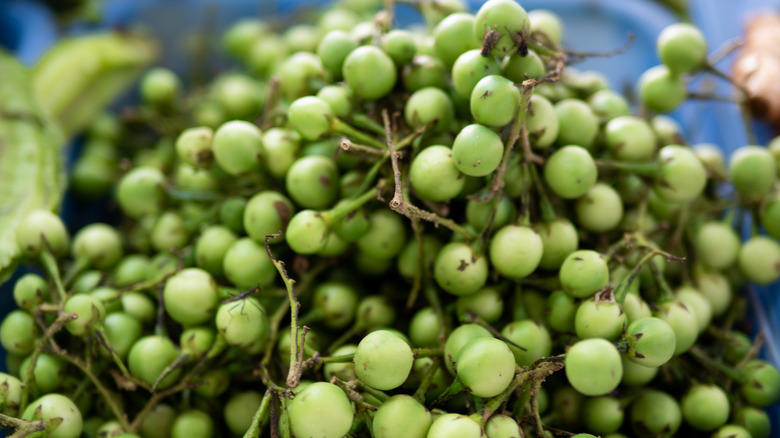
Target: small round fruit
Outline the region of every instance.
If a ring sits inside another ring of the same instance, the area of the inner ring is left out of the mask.
[[[355,365],[355,373],[359,380],[375,389],[388,390],[399,387],[406,379],[411,371],[412,365],[414,360],[411,349],[407,343],[395,334],[386,330],[377,330],[366,335],[359,343],[353,361]]]
[[[351,428],[354,414],[352,406],[346,395],[340,388],[333,384],[325,382],[315,382],[308,386],[295,396],[292,401],[288,402],[288,412],[291,430],[295,436],[304,437],[315,436],[325,438],[340,438],[347,434]]]
[[[728,421],[730,412],[730,405],[728,397],[725,391],[718,386],[701,384],[693,386],[684,396],[681,401],[682,415],[686,422],[696,429],[704,431],[711,431],[723,425]]]
[[[608,341],[598,338],[593,338],[580,341],[575,344],[567,351],[565,359],[565,370],[569,383],[579,392],[584,395],[593,396],[604,395],[614,390],[622,379],[623,371],[620,353],[614,345]]]
[[[702,67],[706,63],[707,47],[707,43],[705,38],[701,31],[693,25],[686,23],[675,23],[664,28],[656,40],[656,46],[659,58],[670,70],[676,74],[681,74],[690,73]]]
[[[465,344],[458,353],[455,362],[455,367],[458,377],[471,393],[479,397],[493,397],[504,391],[514,378],[516,365],[514,356],[508,345],[499,339],[489,338],[477,338]]]
[[[72,400],[65,396],[60,394],[47,394],[33,401],[25,410],[21,417],[23,420],[32,421],[43,421],[46,425],[46,436],[50,438],[76,438],[80,436],[82,432],[83,420],[82,415],[78,408]]]

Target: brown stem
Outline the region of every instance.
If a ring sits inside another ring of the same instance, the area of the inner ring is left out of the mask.
[[[432,212],[421,209],[406,201],[403,196],[401,177],[398,161],[398,153],[394,150],[393,143],[391,136],[391,131],[389,116],[386,109],[383,109],[382,114],[386,130],[386,136],[387,146],[389,150],[393,172],[395,185],[393,197],[389,203],[391,209],[411,219],[418,218],[432,222],[437,225],[441,225],[446,227],[453,231],[458,233],[470,240],[475,237],[472,233],[451,219],[442,217]]]

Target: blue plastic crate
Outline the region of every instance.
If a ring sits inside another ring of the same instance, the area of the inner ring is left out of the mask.
[[[564,46],[573,50],[602,51],[622,46],[629,31],[635,36],[633,44],[625,53],[609,58],[590,58],[578,65],[578,69],[592,69],[604,73],[614,88],[620,90],[634,85],[643,71],[659,63],[655,49],[655,38],[664,27],[680,20],[666,9],[648,0],[521,0],[521,4],[527,9],[546,8],[558,13],[565,23]],[[163,42],[162,64],[180,71],[186,70],[189,62],[182,49],[183,35],[192,35],[200,30],[208,18],[212,31],[219,32],[240,18],[259,15],[285,17],[304,7],[310,8],[325,3],[310,0],[123,0],[105,0],[102,20],[99,24],[74,28],[69,31],[79,33],[103,27],[122,27],[141,24]],[[7,0],[0,3],[0,45],[16,53],[25,64],[31,65],[59,36],[54,18],[46,8],[32,0]],[[687,102],[670,115],[682,124],[686,139],[693,144],[707,142],[720,146],[726,155],[746,143],[747,139],[738,109],[733,103],[709,102]],[[740,36],[747,18],[763,10],[780,10],[780,0],[689,0],[690,19],[705,33],[711,51]],[[780,365],[780,283],[769,287],[750,287],[749,294],[751,309],[758,326],[766,335],[765,357],[776,365]],[[0,319],[12,309],[11,281],[0,289]],[[421,20],[411,8],[402,6],[396,11],[397,23],[403,25]],[[765,144],[772,138],[769,128],[761,123],[754,123],[759,144]],[[716,92],[730,94],[730,85],[713,77]],[[769,409],[776,429],[780,423],[780,405]],[[717,65],[727,72],[734,57],[729,55]],[[4,352],[0,347],[0,371],[5,367]],[[476,10],[482,1],[470,0],[471,7]]]

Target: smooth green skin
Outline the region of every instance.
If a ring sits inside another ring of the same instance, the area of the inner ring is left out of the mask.
[[[219,299],[216,282],[208,272],[198,268],[189,268],[180,271],[167,280],[163,292],[163,301],[166,312],[174,321],[186,326],[201,324],[212,319]]]
[[[113,284],[120,287],[143,281],[150,277],[152,274],[151,260],[143,254],[131,254],[124,257],[119,261],[114,269],[112,276],[113,280]]]
[[[654,390],[646,390],[631,404],[630,413],[631,423],[634,431],[638,437],[674,436],[681,424],[682,420],[682,414],[679,406],[676,400],[665,392]]]
[[[441,60],[435,57],[426,55],[419,55],[414,57],[412,61],[403,68],[402,75],[402,80],[404,87],[407,91],[413,92],[426,87],[433,87],[441,89],[446,89],[448,85],[447,69]]]
[[[156,305],[148,295],[140,292],[128,291],[122,293],[120,299],[123,312],[135,318],[140,322],[145,324],[153,321],[156,316]]]
[[[502,315],[504,308],[504,303],[499,290],[494,287],[488,286],[475,293],[470,295],[459,297],[456,302],[456,313],[461,320],[467,317],[467,313],[472,313],[476,315],[486,322],[491,324],[499,320]]]
[[[428,431],[427,438],[484,438],[485,433],[479,423],[467,416],[459,414],[448,414],[441,415],[435,419]]]
[[[237,120],[222,124],[214,134],[213,144],[214,156],[217,164],[229,174],[235,176],[255,170],[259,167],[263,147],[262,132],[257,126],[248,122]]]
[[[329,207],[337,200],[339,187],[339,173],[338,168],[332,160],[321,156],[305,156],[296,160],[288,170],[285,180],[285,186],[289,195],[296,204],[303,208],[318,209],[324,209]]]
[[[33,273],[28,273],[19,278],[14,285],[13,290],[14,301],[19,307],[29,311],[33,309],[36,305],[40,304],[50,296],[50,290],[48,285],[42,277]]]
[[[635,321],[652,316],[651,310],[647,302],[637,294],[628,293],[622,305],[623,311],[625,312],[627,325]]]
[[[365,209],[361,208],[349,213],[345,216],[334,221],[333,226],[333,231],[338,237],[346,242],[354,242],[365,234],[370,228],[369,216]],[[349,199],[343,199],[336,204],[335,208],[345,205],[349,203]]]
[[[123,251],[121,237],[116,229],[106,224],[100,223],[93,223],[81,229],[74,235],[72,247],[72,254],[75,259],[81,259],[86,261],[92,266],[102,269],[106,269],[111,267],[116,264],[123,255]]]
[[[438,336],[441,325],[438,316],[432,307],[426,307],[419,310],[412,318],[409,324],[408,331],[412,347],[433,347],[438,345]]]
[[[219,222],[231,229],[233,232],[241,234],[245,233],[243,222],[244,220],[244,215],[247,203],[247,199],[240,197],[230,197],[223,201],[219,209]]]
[[[261,404],[263,395],[256,391],[244,391],[234,395],[226,402],[223,412],[223,416],[230,431],[235,435],[243,435],[251,425],[253,416]]]
[[[609,281],[609,271],[605,258],[598,252],[591,250],[578,250],[568,255],[562,264],[559,273],[559,279],[564,290],[573,297],[578,298],[588,298],[606,287]]]
[[[695,314],[698,328],[698,333],[702,333],[709,325],[712,319],[712,309],[709,302],[698,290],[691,286],[682,286],[675,291],[677,299],[687,307]]]
[[[598,182],[587,193],[577,200],[576,207],[577,218],[580,226],[593,233],[601,233],[610,231],[616,229],[619,225],[623,216],[624,208],[622,200],[616,190],[607,184]]]
[[[179,413],[173,421],[171,428],[171,438],[209,438],[213,436],[214,430],[214,424],[210,415],[200,410],[192,409]]]
[[[519,366],[523,367],[531,365],[536,360],[550,355],[552,347],[552,343],[550,335],[548,331],[544,326],[537,322],[532,320],[524,320],[520,321],[513,321],[509,323],[502,329],[501,334],[509,340],[526,349],[526,352],[507,343],[514,356],[515,361]]]
[[[491,266],[504,276],[511,278],[522,278],[526,277],[535,271],[541,261],[543,249],[543,243],[541,238],[531,227],[508,225],[496,232],[490,242],[489,253]]]
[[[62,385],[65,374],[65,365],[59,358],[42,352],[37,359],[33,372],[32,380],[34,387],[39,394],[44,394],[54,392]],[[21,364],[19,377],[23,381],[27,380],[28,370],[31,364],[32,356],[28,356]]]
[[[730,364],[737,364],[743,360],[751,349],[753,340],[744,333],[736,331],[731,331],[725,339],[724,351],[723,355],[724,361]]]
[[[537,31],[544,33],[549,39],[557,44],[562,43],[563,28],[563,24],[559,16],[553,12],[545,9],[534,9],[528,13],[532,31],[536,32]]]
[[[521,83],[528,79],[537,79],[542,77],[546,72],[544,64],[540,57],[533,50],[529,50],[528,55],[524,57],[518,54],[513,55],[505,59],[502,65],[501,74],[508,79],[516,83]]]
[[[579,239],[576,227],[567,219],[563,218],[558,218],[551,222],[547,223],[542,222],[534,224],[533,228],[539,236],[542,242],[543,251],[539,266],[544,269],[553,270],[559,268],[563,262],[572,252],[576,251],[579,245]]]
[[[264,164],[271,176],[277,179],[283,179],[292,163],[297,159],[299,153],[301,137],[295,130],[280,128],[272,128],[263,133],[263,154],[266,160]],[[331,105],[331,109],[336,113],[336,111],[329,100],[318,94],[321,99],[325,100]]]
[[[381,43],[381,47],[392,59],[397,66],[402,66],[410,62],[414,57],[417,51],[416,43],[413,34],[406,30],[400,29],[393,29],[382,36]]]
[[[494,57],[482,57],[480,49],[474,49],[462,53],[453,64],[451,72],[454,90],[462,97],[470,97],[473,90],[477,83],[483,78],[490,75],[497,75],[501,74],[501,67]]]
[[[758,408],[747,406],[742,406],[736,413],[733,421],[747,429],[753,438],[769,438],[771,434],[771,421],[767,413],[763,410]]]
[[[243,226],[249,236],[258,243],[264,245],[266,235],[275,234],[285,230],[289,222],[295,211],[293,204],[287,197],[278,192],[267,190],[256,194],[248,201],[244,210],[243,219]],[[282,237],[268,239],[268,243],[277,243],[281,241]]]
[[[365,336],[358,345],[353,361],[357,378],[364,383],[379,390],[389,390],[399,387],[406,379],[411,371],[414,358],[410,347],[406,342],[393,333],[386,330],[377,330]]]
[[[716,269],[723,269],[729,267],[737,260],[741,244],[740,238],[731,226],[727,223],[716,221],[710,221],[703,224],[696,234],[694,240],[696,255],[702,263],[711,268]]]
[[[229,53],[238,58],[242,58],[246,55],[254,41],[263,37],[269,30],[267,24],[257,19],[242,19],[229,27],[222,37],[222,44]]]
[[[674,301],[662,304],[656,313],[656,317],[668,323],[675,333],[675,345],[674,354],[679,355],[691,348],[698,336],[698,330],[699,326],[694,311],[679,300]]]
[[[455,366],[458,377],[473,395],[480,397],[493,397],[504,391],[514,378],[516,365],[514,356],[508,345],[499,339],[489,338],[478,338],[470,341],[461,348],[456,357]]]
[[[558,135],[556,140],[559,145],[578,145],[591,150],[591,148],[598,133],[599,123],[598,119],[589,106],[584,102],[578,99],[572,98],[568,98],[555,103],[554,107],[559,125]]]
[[[715,432],[712,436],[712,438],[753,438],[753,436],[748,430],[741,426],[733,424],[728,424],[723,426]]]
[[[67,313],[77,313],[77,319],[69,321],[65,324],[66,329],[75,336],[82,336],[93,330],[96,325],[100,324],[105,316],[106,312],[104,305],[97,299],[85,294],[74,295],[67,299],[64,306],[63,311]]]
[[[613,341],[617,339],[621,334],[624,327],[627,323],[627,317],[618,303],[602,302],[597,303],[592,300],[587,300],[580,304],[575,315],[575,332],[579,338],[602,338]]]
[[[270,330],[268,319],[263,308],[256,299],[250,297],[236,301],[223,304],[219,307],[216,317],[216,325],[217,329],[224,339],[230,345],[240,347],[247,347],[258,341],[264,340]]]
[[[398,213],[385,209],[375,211],[370,214],[369,219],[371,225],[368,232],[358,239],[356,243],[360,250],[378,259],[383,260],[391,259],[398,255],[403,249],[406,238],[405,224]]]
[[[638,364],[629,359],[626,355],[622,355],[622,361],[624,372],[623,378],[621,383],[628,386],[637,387],[641,387],[646,385],[653,380],[658,373],[660,367],[649,367]]]
[[[88,293],[92,298],[100,302],[104,307],[107,314],[121,311],[121,302],[119,301],[120,293],[118,289],[108,286],[99,286]]]
[[[194,191],[214,192],[218,190],[218,182],[215,173],[209,169],[196,169],[185,163],[180,163],[176,170],[175,179],[176,187],[181,190]]]
[[[648,367],[658,367],[668,362],[675,353],[677,348],[677,336],[673,326],[664,319],[656,317],[652,317],[632,322],[627,329],[627,337],[633,353],[629,354],[629,359],[635,363]]]
[[[421,404],[409,395],[400,394],[391,397],[381,405],[374,415],[372,423],[372,430],[374,438],[425,438],[432,421],[430,412]]]
[[[205,355],[213,345],[216,335],[216,331],[210,327],[200,326],[187,329],[182,332],[179,343],[182,354],[188,354],[192,361],[199,359]]]
[[[479,338],[493,338],[493,335],[485,328],[476,324],[463,324],[454,329],[446,339],[444,350],[444,357],[448,370],[455,376],[455,361],[462,347],[472,340]]]
[[[199,379],[201,384],[195,388],[194,392],[199,395],[208,398],[214,398],[219,396],[227,390],[230,383],[229,377],[226,371],[220,368],[205,371]]]
[[[133,344],[128,355],[128,360],[127,362],[130,373],[135,377],[145,382],[150,385],[153,385],[166,368],[172,364],[179,355],[178,349],[167,337],[155,335],[150,335],[141,338]],[[180,367],[167,375],[158,385],[158,389],[163,389],[174,383],[178,378],[181,372]]]
[[[293,54],[282,61],[276,69],[276,73],[280,78],[282,93],[285,98],[291,101],[300,97],[314,94],[316,90],[315,84],[319,82],[330,82],[330,75],[324,67],[319,57],[312,53],[306,52],[299,52]]]
[[[322,369],[324,377],[328,382],[334,376],[335,376],[344,381],[348,381],[356,378],[355,369],[353,362],[345,362],[343,363],[328,363],[323,365]],[[334,356],[353,354],[357,351],[357,345],[353,344],[346,344],[332,351],[331,355]]]
[[[552,396],[549,411],[555,413],[561,420],[562,424],[579,425],[581,412],[585,397],[583,396],[573,388],[567,385],[563,385],[554,390]]]
[[[223,225],[211,225],[204,229],[195,244],[195,257],[196,265],[215,276],[222,276],[223,272],[223,261],[228,250],[239,237],[227,227]]]
[[[607,147],[613,152],[615,159],[634,162],[650,160],[654,155],[656,150],[656,137],[650,125],[644,120],[633,116],[627,115],[613,118],[605,125],[604,130],[605,139]]]
[[[176,410],[169,405],[161,403],[154,407],[146,418],[142,423],[139,431],[144,438],[170,438],[170,432],[174,419],[176,416]]]
[[[320,89],[317,93],[317,97],[328,104],[333,114],[337,117],[345,117],[349,116],[352,110],[352,105],[353,93],[352,89],[342,84],[337,84],[335,85],[328,85]]]
[[[66,396],[59,394],[47,394],[33,401],[24,411],[21,418],[29,421],[42,420],[47,424],[46,435],[49,438],[77,438],[82,434],[83,420],[82,415],[77,406]],[[54,419],[62,419],[58,424],[53,424]]]
[[[499,135],[492,130],[482,125],[476,124],[471,124],[464,127],[454,139],[452,147],[452,157],[456,168],[464,174],[477,177],[487,175],[493,172],[499,165],[503,156],[504,146]]]
[[[647,70],[640,76],[638,84],[640,101],[649,109],[653,111],[663,113],[671,111],[678,107],[685,100],[687,93],[685,82],[683,77],[673,75],[665,65],[658,65]]]
[[[681,400],[681,408],[683,417],[686,423],[699,430],[706,431],[711,431],[723,425],[728,421],[730,412],[730,405],[728,397],[724,390],[715,385],[710,385],[702,384],[691,387]]]
[[[316,48],[317,43],[321,34],[327,31],[327,30],[309,23],[299,23],[291,26],[282,33],[282,36],[292,52],[297,52],[302,51],[309,52],[313,52]]]
[[[723,275],[715,271],[705,271],[700,269],[694,272],[694,282],[696,287],[705,298],[710,303],[713,317],[719,317],[726,313],[732,300],[733,293],[732,288],[727,278]]]
[[[774,158],[767,148],[756,146],[745,146],[738,149],[731,155],[729,165],[729,180],[740,195],[750,201],[761,200],[769,193],[777,177],[777,168]]]
[[[48,249],[55,255],[63,255],[67,250],[69,242],[69,236],[64,224],[60,218],[52,212],[45,210],[36,210],[27,214],[18,224],[16,228],[16,242],[23,253],[31,257],[37,257],[43,249]]]
[[[185,225],[185,219],[178,211],[166,211],[157,217],[152,227],[150,235],[152,245],[158,252],[167,252],[174,249],[182,248],[189,240],[189,231]]]
[[[594,338],[579,341],[567,351],[565,359],[565,370],[567,378],[572,387],[580,393],[589,396],[601,396],[613,391],[621,381],[623,373],[621,355],[613,344],[606,340],[598,338]]]
[[[343,62],[342,73],[345,81],[354,91],[356,96],[368,100],[376,100],[388,94],[394,86],[397,79],[396,66],[392,59],[384,52],[376,46],[361,46],[352,51]]]
[[[575,145],[568,145],[557,150],[549,157],[544,166],[544,178],[551,190],[557,195],[565,199],[576,199],[583,196],[596,185],[598,177],[598,170],[592,156],[585,148]]]
[[[224,256],[222,269],[226,278],[238,289],[247,290],[257,287],[264,287],[272,284],[277,274],[276,268],[268,256],[265,246],[247,237],[236,240],[229,248]]]
[[[102,156],[84,151],[74,164],[70,174],[70,186],[79,197],[93,201],[100,198],[110,192],[117,179],[117,163]]]
[[[413,281],[414,277],[420,269],[418,244],[416,239],[410,239],[398,257],[397,262],[398,273],[409,281]],[[423,266],[425,271],[428,272],[432,269],[436,256],[443,245],[435,236],[429,235],[422,236],[423,246]]]
[[[442,248],[436,258],[434,265],[434,277],[438,285],[447,292],[457,296],[469,295],[476,292],[484,286],[488,276],[488,266],[487,259],[484,255],[476,253],[466,243],[452,242]]]
[[[251,119],[259,115],[265,91],[264,85],[255,79],[244,74],[237,74],[233,73],[219,76],[212,85],[211,90],[211,95],[223,111],[228,120],[237,119]]]
[[[481,40],[475,35],[474,26],[475,18],[472,14],[462,12],[449,15],[436,25],[435,29],[433,30],[434,48],[437,57],[443,61],[448,67],[452,66],[460,55],[469,50],[477,49],[481,47]]]
[[[182,87],[180,79],[171,71],[162,67],[157,67],[148,71],[141,80],[140,87],[141,96],[143,101],[152,105],[160,107],[169,105],[176,99]]]
[[[649,121],[659,140],[661,145],[679,144],[685,141],[682,135],[682,128],[675,120],[668,116],[661,114],[657,114]]]
[[[761,208],[760,217],[761,224],[769,235],[777,239],[780,239],[780,195],[767,198]]]
[[[357,46],[357,42],[344,30],[331,30],[320,39],[316,49],[316,53],[319,57],[324,67],[335,77],[341,76],[343,65],[346,58]]]
[[[407,101],[404,108],[404,117],[406,122],[413,128],[419,128],[425,125],[432,124],[431,128],[431,132],[445,132],[450,126],[454,118],[454,108],[451,100],[448,94],[439,88],[435,87],[424,87],[414,92]]]
[[[515,438],[523,436],[523,433],[520,429],[520,427],[516,421],[510,416],[501,414],[497,414],[490,417],[490,418],[485,425],[485,432],[488,438]]]
[[[335,116],[329,104],[321,98],[313,96],[305,96],[294,101],[290,106],[288,112],[288,119],[290,126],[296,130],[305,140],[316,140],[330,132],[332,120]]]
[[[122,433],[122,426],[118,421],[114,420],[110,420],[104,422],[100,424],[95,435],[99,437],[116,437]]]
[[[768,285],[774,283],[780,276],[780,244],[768,236],[754,236],[742,245],[738,258],[738,265],[741,271],[749,281],[764,285]]]
[[[314,436],[325,438],[340,438],[347,434],[351,427],[353,419],[353,409],[348,398],[340,388],[333,384],[325,382],[314,382],[297,394],[293,400],[288,402],[287,408],[292,431],[295,436],[305,437]]]
[[[103,328],[107,342],[120,358],[125,358],[130,349],[137,339],[141,337],[143,330],[140,322],[132,316],[122,312],[115,312],[106,316],[103,322]]]
[[[479,202],[469,199],[466,206],[466,221],[476,230],[483,230],[487,225],[493,210],[492,202]],[[495,229],[499,229],[508,223],[514,216],[515,212],[515,208],[511,199],[503,195],[493,219],[492,226]]]
[[[707,49],[707,43],[705,38],[699,29],[692,25],[687,23],[676,23],[666,27],[658,36],[656,42],[656,47],[659,58],[670,70],[676,74],[682,74],[694,72],[700,68],[706,63]]]
[[[631,116],[631,111],[628,102],[623,96],[611,90],[600,90],[590,96],[587,101],[594,113],[602,122],[606,122],[614,118],[621,116]]]
[[[482,5],[476,14],[474,24],[474,34],[481,42],[486,32],[492,30],[497,32],[500,36],[490,55],[502,57],[515,53],[517,49],[514,37],[517,32],[523,32],[527,35],[530,29],[530,21],[527,13],[518,3],[512,0],[489,0]]]
[[[175,147],[178,155],[180,159],[195,169],[208,168],[213,161],[213,155],[212,144],[214,132],[211,128],[204,126],[185,129],[176,140]]]
[[[409,172],[409,180],[412,187],[418,195],[424,199],[437,202],[449,200],[455,198],[465,186],[466,178],[458,169],[454,156],[454,151],[444,145],[433,145],[422,150],[413,160]]]
[[[532,148],[543,149],[552,145],[558,136],[559,130],[559,121],[553,104],[546,98],[540,95],[533,94],[530,100],[529,111],[526,116],[526,128],[528,132]]]
[[[624,409],[619,399],[607,396],[587,399],[583,405],[582,416],[586,429],[597,434],[607,434],[615,432],[621,427],[624,419]]]
[[[661,199],[671,202],[681,203],[693,201],[700,196],[704,189],[707,177],[705,168],[690,148],[678,145],[668,145],[660,149],[658,159],[660,166],[655,178],[654,191]]]
[[[546,306],[546,318],[549,325],[553,330],[560,332],[570,332],[574,330],[574,317],[576,312],[577,306],[572,297],[566,291],[558,290],[548,296]]]
[[[502,127],[510,123],[515,117],[521,99],[520,92],[513,82],[499,75],[488,75],[479,80],[472,90],[470,97],[470,110],[475,122],[492,127]]]
[[[741,392],[746,401],[750,404],[759,407],[765,407],[770,406],[776,403],[780,400],[780,372],[771,364],[762,360],[751,360],[743,368],[747,373],[747,380],[741,385]]]
[[[322,323],[330,328],[337,329],[346,327],[353,319],[357,305],[358,297],[357,291],[348,283],[336,281],[328,281],[320,284],[314,289],[313,296],[313,308],[315,312],[319,312],[323,319]]]
[[[14,416],[18,416],[19,405],[21,401],[22,391],[22,381],[12,375],[0,372],[0,413],[5,415]]]

